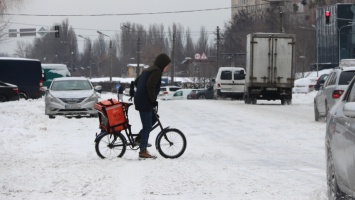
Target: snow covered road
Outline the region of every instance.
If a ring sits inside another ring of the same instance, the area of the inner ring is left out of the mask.
[[[155,199],[161,200],[170,199],[254,199],[278,199],[321,200],[326,199],[325,159],[324,144],[325,122],[314,122],[313,105],[314,92],[308,94],[294,94],[292,105],[283,106],[278,102],[259,101],[257,105],[247,105],[240,101],[191,100],[175,101],[159,101],[159,111],[163,125],[178,128],[186,134],[188,144],[186,151],[182,157],[172,160],[161,157],[155,149],[151,148],[152,153],[158,155],[158,159],[142,161],[138,160],[138,151],[127,151],[124,157],[111,160],[102,160],[95,154],[94,143],[95,133],[99,131],[97,118],[68,119],[61,116],[51,120],[44,114],[44,99],[15,102],[0,103],[0,170],[0,199]],[[134,133],[141,128],[138,112],[131,108],[129,114]],[[116,94],[103,94],[101,98],[116,98]],[[158,131],[151,133],[150,142],[153,143]]]

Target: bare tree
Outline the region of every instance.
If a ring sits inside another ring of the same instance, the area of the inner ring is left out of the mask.
[[[8,33],[6,32],[8,25],[9,27],[9,22],[7,18],[6,17],[5,13],[11,9],[15,8],[19,8],[23,3],[25,1],[21,0],[0,0],[0,42],[6,39],[8,37],[6,37]]]

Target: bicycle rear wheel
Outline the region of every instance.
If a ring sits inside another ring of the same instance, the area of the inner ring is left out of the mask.
[[[113,158],[122,157],[124,154],[126,150],[126,142],[124,136],[120,133],[107,133],[98,137],[95,144],[95,149],[98,156],[104,159],[105,158],[111,159]]]
[[[164,131],[164,133],[159,135],[157,139],[157,143],[156,147],[158,151],[163,157],[172,159],[180,157],[184,152],[187,144],[186,139],[184,135],[180,130],[176,129],[168,129]]]

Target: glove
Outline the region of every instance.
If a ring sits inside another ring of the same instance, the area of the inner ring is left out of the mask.
[[[156,101],[150,104],[154,107],[157,107],[158,106],[158,102]]]

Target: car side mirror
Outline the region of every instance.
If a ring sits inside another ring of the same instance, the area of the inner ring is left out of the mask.
[[[344,115],[351,118],[355,118],[355,102],[348,102],[344,104],[344,108],[343,109]]]
[[[41,86],[41,91],[44,92],[48,90],[48,87],[47,86],[43,86],[42,88]]]
[[[99,93],[103,92],[102,91],[102,86],[98,85],[94,87],[95,91]]]

